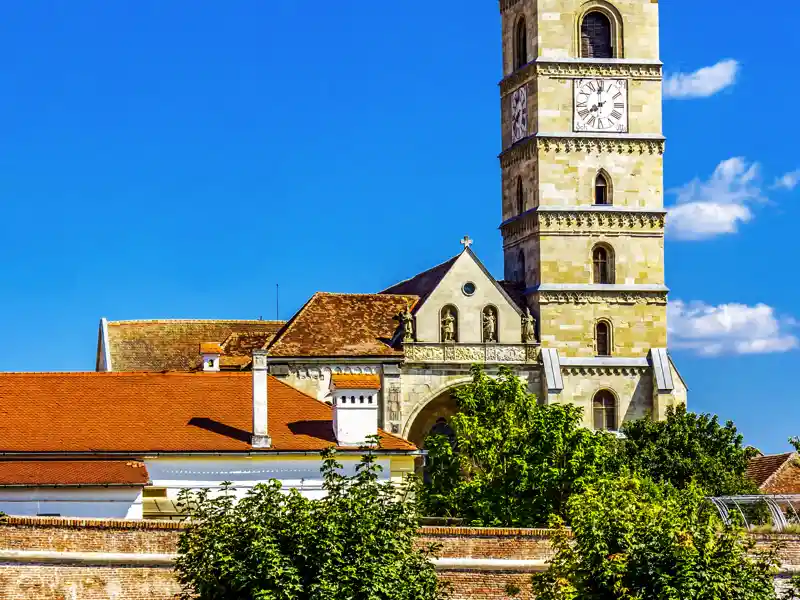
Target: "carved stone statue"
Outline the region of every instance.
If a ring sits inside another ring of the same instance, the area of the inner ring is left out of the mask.
[[[496,327],[497,319],[493,309],[489,308],[484,311],[483,318],[483,324],[484,342],[496,342]]]
[[[536,320],[531,314],[529,307],[526,307],[525,314],[522,318],[522,342],[528,344],[536,342],[535,330],[536,324]]]
[[[454,342],[455,332],[455,319],[452,314],[451,309],[447,308],[442,318],[441,326],[442,328],[442,340],[445,342]]]
[[[408,305],[406,305],[406,309],[400,313],[399,317],[403,330],[403,342],[412,342],[414,338],[413,331],[413,317],[411,313]]]

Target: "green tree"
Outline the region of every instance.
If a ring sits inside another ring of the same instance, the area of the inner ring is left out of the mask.
[[[622,461],[631,471],[659,482],[668,482],[679,488],[686,488],[693,483],[702,487],[711,496],[757,493],[756,485],[746,477],[746,470],[749,460],[758,452],[753,448],[743,446],[743,438],[731,421],[721,426],[717,416],[687,412],[684,404],[675,409],[668,408],[666,421],[655,421],[649,417],[624,423],[621,429],[626,438],[622,444]]]
[[[795,451],[800,452],[800,437],[795,436],[789,438],[789,443],[794,447]]]
[[[433,548],[416,548],[415,541],[419,520],[409,484],[399,492],[392,483],[378,481],[379,467],[372,452],[366,453],[353,478],[343,476],[331,450],[324,454],[322,473],[325,498],[316,500],[305,498],[295,490],[284,492],[277,481],[259,485],[236,503],[231,492],[213,496],[205,490],[194,496],[185,491],[181,499],[193,515],[180,539],[176,571],[186,599],[209,600],[249,599],[267,600],[439,600],[445,596],[429,558]]]
[[[525,388],[525,384],[507,368],[500,368],[498,378],[489,377],[480,367],[473,367],[473,382],[454,392],[459,412],[449,421],[455,435],[456,455],[444,436],[426,441],[429,454],[429,483],[423,491],[423,506],[429,516],[458,516],[471,525],[528,527],[545,525],[551,514],[563,515],[565,503],[572,493],[582,490],[586,484],[605,472],[613,461],[616,441],[610,434],[593,432],[583,427],[581,409],[572,405],[541,405]]]
[[[775,551],[757,552],[743,528],[723,525],[713,505],[704,498],[704,491],[691,483],[683,490],[637,478],[624,477],[599,480],[584,492],[573,496],[568,503],[567,513],[572,525],[572,539],[562,527],[554,541],[555,554],[548,571],[533,577],[534,597],[540,600],[686,600],[776,600],[773,578],[778,562]]]

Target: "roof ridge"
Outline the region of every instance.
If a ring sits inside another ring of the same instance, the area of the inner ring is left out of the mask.
[[[411,294],[384,294],[383,292],[363,293],[332,292],[316,292],[315,296],[316,295],[331,296],[361,296],[378,297],[391,296],[410,297],[414,297],[417,295]]]
[[[265,343],[265,349],[269,350],[279,345],[284,335],[286,335],[296,323],[299,318],[308,308],[321,292],[315,292],[306,302],[284,325],[266,345]]]
[[[463,251],[449,258],[436,265],[414,275],[404,280],[395,283],[389,286],[379,293],[383,295],[390,295],[385,293],[391,289],[399,286],[412,280],[422,276],[427,273],[443,266],[459,257],[465,251]],[[404,294],[390,294],[393,295],[406,295]]]
[[[205,323],[235,323],[258,324],[282,324],[287,322],[283,320],[243,319],[188,319],[140,319],[107,321],[108,325],[131,324],[151,324],[162,323],[166,324],[183,323],[190,323],[194,324]]]

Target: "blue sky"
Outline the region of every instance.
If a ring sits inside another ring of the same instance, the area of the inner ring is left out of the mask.
[[[2,370],[92,370],[99,318],[275,318],[275,283],[281,284],[281,318],[286,318],[315,291],[376,291],[457,253],[465,232],[476,240],[474,248],[496,276],[502,276],[499,188],[499,14],[495,0],[459,0],[384,2],[141,0],[134,2],[30,0],[6,4],[0,27],[0,112],[4,121],[0,151],[0,238],[2,242],[0,324],[6,346]],[[757,12],[730,0],[661,2],[662,52],[671,97],[665,103],[667,205],[675,206],[666,252],[671,300],[672,353],[691,389],[691,408],[734,420],[750,442],[769,452],[787,448],[786,437],[800,433],[796,372],[800,285],[797,278],[800,161],[796,148],[798,82],[788,74],[799,43],[792,25],[800,11],[793,3],[761,3]],[[747,23],[748,35],[731,35]]]

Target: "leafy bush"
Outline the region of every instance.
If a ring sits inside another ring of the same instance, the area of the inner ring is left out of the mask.
[[[399,490],[396,485],[378,480],[380,468],[372,451],[367,450],[353,477],[343,476],[332,450],[323,454],[323,486],[326,496],[318,500],[307,499],[295,490],[284,492],[277,481],[258,485],[237,503],[227,483],[223,494],[213,496],[206,490],[196,495],[182,494],[182,502],[193,514],[180,539],[176,571],[186,599],[209,600],[249,599],[268,600],[439,600],[445,596],[429,558],[434,548],[416,548],[415,543],[419,518],[410,483]]]

